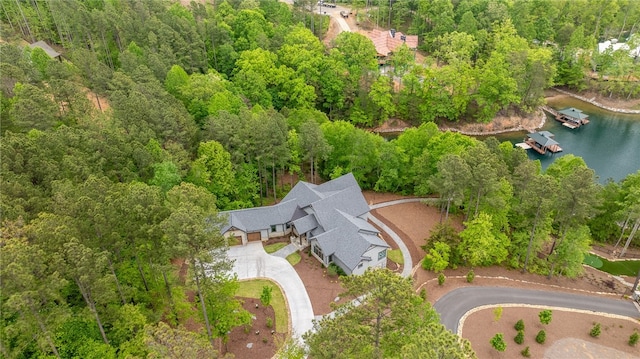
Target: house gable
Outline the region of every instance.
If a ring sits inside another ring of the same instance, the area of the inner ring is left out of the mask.
[[[320,185],[299,182],[285,197],[282,202],[272,206],[222,212],[221,214],[227,216],[227,222],[222,231],[223,235],[232,228],[249,233],[262,232],[262,239],[270,237],[276,225],[291,231],[289,225],[296,229],[294,234],[307,236],[312,247],[312,253],[326,265],[332,260],[348,273],[356,273],[367,268],[371,265],[377,266],[386,265],[386,251],[383,261],[378,256],[379,251],[385,251],[389,246],[380,238],[378,230],[367,222],[369,207],[354,176],[350,173]],[[279,236],[286,232],[275,231]]]

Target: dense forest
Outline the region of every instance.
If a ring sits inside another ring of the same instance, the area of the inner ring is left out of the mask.
[[[595,52],[597,42],[614,37],[632,44],[639,42],[640,2],[629,0],[538,0],[534,1],[436,0],[377,1],[349,1],[362,26],[389,25],[420,38],[421,63],[406,46],[392,55],[381,73],[373,43],[362,34],[342,32],[327,46],[320,40],[330,21],[315,12],[315,1],[294,1],[293,6],[273,0],[191,2],[102,0],[36,1],[1,1],[0,85],[2,253],[0,306],[0,354],[8,358],[44,357],[83,358],[167,357],[182,350],[201,357],[214,356],[230,329],[249,320],[233,297],[236,285],[225,256],[225,240],[215,231],[218,211],[270,204],[282,197],[298,177],[314,183],[352,172],[363,189],[440,197],[443,224],[430,240],[425,268],[502,264],[548,275],[580,275],[582,259],[592,240],[613,242],[625,248],[640,236],[640,171],[617,183],[600,184],[582,159],[569,155],[558,159],[545,172],[520,149],[492,138],[482,141],[456,133],[437,130],[441,121],[490,121],[497,113],[528,113],[544,102],[544,89],[556,85],[576,90],[591,88],[622,99],[639,95],[640,63],[621,51]],[[366,129],[392,117],[416,125],[390,142]],[[62,61],[50,58],[43,49],[26,45],[42,39],[62,53]],[[445,223],[454,214],[464,218],[466,229],[457,234]],[[202,324],[202,333],[195,333],[180,326],[189,317]],[[178,276],[179,259],[190,264],[187,276]]]

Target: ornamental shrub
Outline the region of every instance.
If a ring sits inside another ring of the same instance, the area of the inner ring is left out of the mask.
[[[524,350],[521,351],[521,355],[528,358],[531,356],[530,351],[530,349],[528,345]]]
[[[596,338],[601,334],[601,327],[600,323],[595,323],[590,332],[590,336]]]
[[[446,278],[444,274],[442,273],[441,272],[438,276],[438,283],[441,287],[445,282]]]
[[[515,330],[520,331],[524,331],[525,327],[524,323],[522,319],[521,319],[517,321],[514,327]]]
[[[503,334],[501,333],[497,333],[490,341],[491,344],[493,348],[500,352],[504,352],[506,349],[506,344],[504,341]]]
[[[499,306],[495,308],[493,312],[494,314],[494,321],[496,321],[496,322],[500,320],[503,312],[503,308],[500,306]]]
[[[475,275],[473,269],[470,269],[467,274],[466,276],[466,280],[468,283],[472,283],[475,277]]]
[[[540,330],[536,336],[535,340],[536,340],[537,343],[542,344],[546,341],[546,333],[544,330]]]
[[[433,265],[433,260],[427,256],[425,256],[422,261],[422,268],[426,270],[431,270],[431,269]]]
[[[514,337],[514,341],[518,344],[520,345],[523,344],[524,340],[524,332],[523,330],[519,330],[517,335]]]
[[[551,322],[552,318],[552,311],[550,310],[544,310],[540,312],[539,313],[539,319],[542,324],[547,325]]]
[[[272,298],[272,292],[273,288],[271,286],[265,285],[267,286],[263,286],[262,291],[260,298],[261,303],[265,306],[271,305],[270,304],[270,302]]]
[[[634,332],[629,338],[628,344],[631,346],[635,346],[638,342],[640,336],[638,332],[636,331],[634,331]]]

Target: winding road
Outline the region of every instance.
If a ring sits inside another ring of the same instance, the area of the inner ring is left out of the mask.
[[[615,299],[556,292],[503,287],[466,287],[453,290],[442,297],[434,304],[434,308],[440,315],[442,324],[448,329],[457,333],[460,319],[469,311],[479,306],[496,304],[523,304],[540,305],[573,309],[578,309],[596,312],[620,315],[635,318],[640,317],[640,313],[632,302]]]

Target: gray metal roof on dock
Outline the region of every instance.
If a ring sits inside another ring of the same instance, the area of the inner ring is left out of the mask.
[[[569,108],[558,111],[559,113],[573,118],[580,119],[580,120],[588,118],[588,115],[584,114],[581,110],[574,108]]]
[[[547,137],[542,134],[538,132],[534,133],[532,133],[527,136],[531,138],[532,139],[537,143],[545,147],[547,147],[555,145],[559,145],[559,143],[551,138]]]

